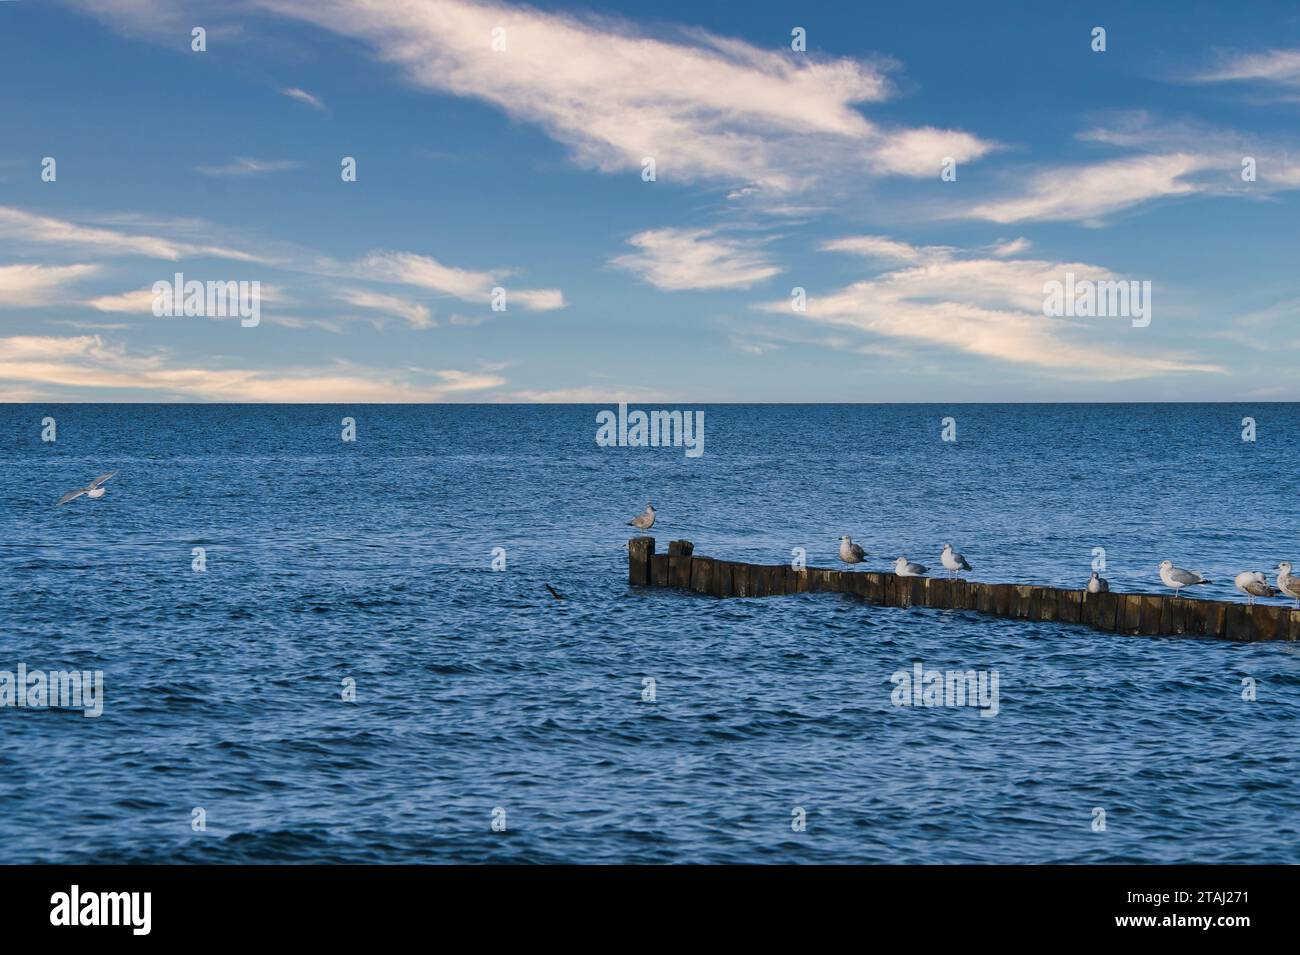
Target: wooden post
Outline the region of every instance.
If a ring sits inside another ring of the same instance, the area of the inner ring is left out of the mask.
[[[693,591],[706,594],[710,592],[714,560],[705,557],[695,558],[693,557],[690,564],[690,586]]]
[[[649,569],[650,557],[654,554],[655,546],[655,538],[646,536],[642,536],[631,539],[628,544],[629,576],[629,585],[646,586],[650,585]]]
[[[669,577],[669,557],[665,554],[653,554],[650,558],[650,585],[656,587],[668,587],[670,582]]]
[[[669,577],[671,586],[682,589],[689,589],[691,578],[691,568],[693,548],[692,542],[683,540],[670,542],[668,555],[669,559]]]
[[[1105,631],[1145,635],[1198,635],[1243,641],[1300,640],[1300,611],[1274,604],[1248,605],[1159,594],[1089,594],[1080,590],[1020,584],[1000,584],[941,577],[900,578],[889,572],[808,568],[797,572],[789,564],[755,565],[694,556],[692,541],[670,541],[667,555],[655,553],[655,538],[641,535],[628,541],[629,583],[635,586],[673,587],[717,597],[782,595],[809,592],[849,593],[880,606],[970,610],[1013,619],[1080,623]]]

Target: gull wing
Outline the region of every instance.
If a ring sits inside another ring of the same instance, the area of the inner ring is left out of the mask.
[[[62,496],[58,501],[56,506],[65,504],[73,500],[86,493],[86,489],[82,488],[68,493]]]
[[[95,488],[99,486],[114,476],[118,471],[113,471],[102,475],[96,478],[88,485],[88,489]]]
[[[1181,584],[1190,585],[1202,582],[1205,579],[1199,574],[1174,567],[1170,572],[1170,577]]]

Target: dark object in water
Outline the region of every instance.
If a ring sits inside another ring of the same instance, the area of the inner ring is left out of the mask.
[[[544,586],[556,600],[562,600],[566,598],[560,593],[548,583],[544,585]]]
[[[691,541],[671,541],[668,555],[655,554],[655,538],[643,536],[629,541],[629,584],[640,586],[676,588],[716,597],[755,597],[816,592],[853,594],[873,604],[897,607],[918,607],[977,612],[1006,618],[1081,624],[1109,632],[1138,635],[1179,635],[1212,637],[1244,642],[1300,640],[1300,610],[1274,605],[1246,604],[1151,594],[1101,592],[1017,584],[970,581],[959,578],[902,577],[886,572],[859,572],[807,567],[796,569],[789,564],[757,565],[695,556]]]

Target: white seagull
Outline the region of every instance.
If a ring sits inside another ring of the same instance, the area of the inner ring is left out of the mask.
[[[1159,569],[1161,580],[1168,586],[1175,590],[1175,596],[1179,595],[1182,588],[1188,586],[1212,583],[1196,572],[1174,567],[1171,561],[1165,560],[1160,564]]]
[[[968,571],[972,569],[962,554],[954,552],[951,543],[946,543],[941,554],[941,563],[949,572],[950,577],[962,571]]]
[[[852,564],[863,562],[867,555],[864,549],[859,545],[853,542],[848,535],[843,535],[840,540],[839,555],[839,559],[845,563]]]
[[[894,563],[895,574],[900,577],[917,577],[925,575],[928,571],[928,567],[920,564],[908,561],[905,556],[899,556]]]
[[[65,494],[59,499],[56,506],[65,504],[83,495],[91,499],[98,499],[104,496],[106,490],[102,485],[118,472],[114,471],[101,475],[90,482],[87,486]]]
[[[648,503],[644,512],[626,523],[640,530],[649,530],[653,525],[655,521],[656,513],[652,504]]]
[[[1292,566],[1291,562],[1285,561],[1280,563],[1276,569],[1278,571],[1277,582],[1278,589],[1284,594],[1296,599],[1296,609],[1300,610],[1300,579],[1291,574]]]
[[[1266,575],[1262,572],[1256,571],[1245,571],[1235,576],[1234,583],[1237,588],[1247,595],[1249,605],[1253,605],[1257,597],[1269,597],[1276,596],[1280,593],[1269,585]]]
[[[1087,593],[1092,594],[1109,592],[1109,585],[1107,580],[1100,577],[1098,571],[1093,571],[1086,586]]]

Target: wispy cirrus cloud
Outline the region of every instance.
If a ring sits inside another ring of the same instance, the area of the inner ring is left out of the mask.
[[[437,323],[431,316],[429,308],[424,305],[401,297],[363,289],[344,289],[335,293],[337,299],[345,303],[357,307],[376,311],[399,318],[407,322],[411,327],[419,329],[435,327]]]
[[[297,87],[290,87],[280,90],[281,94],[296,101],[304,104],[321,113],[328,113],[328,109],[322,100],[313,94]]]
[[[236,157],[231,161],[220,166],[202,165],[196,166],[194,170],[211,177],[248,177],[265,175],[300,168],[301,162],[291,160],[265,160],[247,157]]]
[[[801,319],[888,340],[953,351],[992,360],[1053,371],[1057,375],[1119,380],[1183,373],[1216,373],[1225,370],[1217,364],[1175,356],[1138,354],[1131,340],[1121,345],[1104,345],[1097,321],[1110,322],[1117,331],[1120,326],[1113,318],[1073,323],[1043,316],[1044,284],[1061,280],[1067,271],[1098,281],[1119,279],[1105,268],[1082,263],[1054,262],[1045,260],[955,256],[927,257],[923,247],[915,247],[915,264],[906,264],[871,279],[807,299],[805,311],[792,313]],[[764,312],[792,314],[789,299],[756,306]]]
[[[1282,48],[1251,52],[1236,52],[1221,55],[1216,65],[1194,74],[1190,78],[1193,82],[1206,83],[1239,82],[1252,82],[1279,85],[1300,90],[1300,49],[1290,48]]]
[[[529,311],[546,312],[567,307],[562,289],[517,287],[505,284],[515,269],[472,270],[447,265],[428,255],[398,251],[378,250],[351,261],[341,261],[308,248],[270,244],[267,248],[208,245],[193,240],[196,233],[220,231],[217,225],[186,220],[172,224],[132,214],[118,214],[107,219],[151,231],[132,231],[36,214],[0,205],[0,242],[9,241],[24,248],[36,244],[70,254],[92,252],[105,257],[131,256],[174,262],[193,257],[212,257],[319,277],[405,286],[450,295],[472,304],[489,305],[494,287],[505,287],[507,309],[516,304]],[[91,305],[101,311],[141,311],[146,289],[126,293],[105,295],[91,300]],[[389,311],[415,324],[419,312],[402,305],[403,311]]]
[[[205,255],[246,262],[267,261],[263,256],[233,248],[195,242],[185,238],[174,238],[152,233],[132,232],[23,211],[12,207],[0,206],[0,240],[10,240],[27,245],[34,244],[72,251],[92,251],[105,256],[138,256],[173,261],[189,256]]]
[[[416,374],[368,368],[339,360],[322,366],[263,369],[194,366],[173,362],[163,353],[135,355],[97,335],[0,337],[0,394],[12,388],[34,400],[107,393],[119,401],[162,394],[174,398],[239,402],[430,402],[454,400],[457,396],[489,391],[504,386],[507,380],[494,372],[442,369]]]
[[[753,242],[721,236],[708,229],[661,228],[638,233],[627,239],[638,251],[611,258],[610,264],[633,273],[648,283],[664,291],[679,291],[693,289],[727,289],[748,288],[780,273],[781,269],[770,261]]]
[[[1175,153],[1166,155],[1146,155],[1108,160],[1088,165],[1064,166],[1045,170],[1032,176],[1027,188],[1019,194],[977,204],[965,211],[964,216],[1000,223],[1012,223],[1032,220],[1087,221],[1158,198],[1188,195],[1202,191],[1202,186],[1188,178],[1213,166],[1210,158],[1186,153]]]
[[[380,250],[371,253],[347,270],[355,277],[401,284],[431,290],[458,298],[466,302],[485,305],[491,303],[493,287],[506,288],[506,308],[514,301],[533,311],[548,311],[566,307],[564,297],[560,289],[512,289],[502,284],[513,270],[476,271],[447,265],[430,256],[406,252]]]
[[[0,305],[23,307],[50,305],[63,300],[69,295],[69,286],[96,273],[99,267],[92,264],[79,264],[60,266],[17,264],[13,265],[0,265]]]
[[[383,60],[398,65],[416,87],[489,101],[515,118],[538,124],[568,148],[579,165],[609,173],[640,168],[644,157],[655,157],[660,179],[742,181],[776,192],[792,191],[834,174],[936,176],[945,157],[966,163],[986,155],[996,144],[964,131],[931,127],[886,127],[863,116],[856,105],[883,101],[892,94],[887,74],[893,63],[774,52],[738,40],[684,28],[653,35],[628,22],[457,0],[392,0],[358,3],[341,0],[256,0],[255,6],[368,42]],[[499,27],[504,47],[494,51],[490,39]]]

